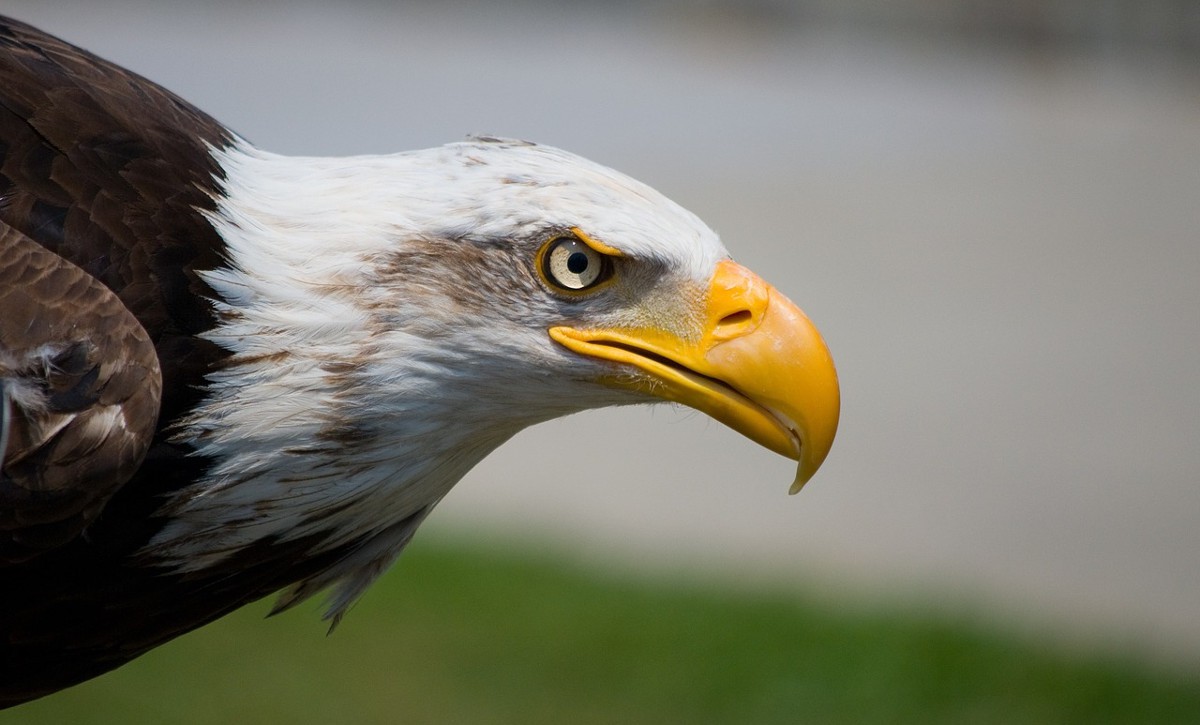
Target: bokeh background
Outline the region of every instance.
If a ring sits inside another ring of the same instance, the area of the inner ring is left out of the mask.
[[[269,151],[310,155],[377,153],[441,144],[473,132],[525,138],[570,149],[646,181],[708,220],[737,258],[779,286],[821,326],[839,367],[845,401],[839,438],[824,469],[799,496],[785,496],[793,465],[697,414],[667,407],[593,412],[530,429],[485,461],[451,494],[414,543],[448,541],[455,552],[510,551],[609,576],[681,581],[724,593],[794,592],[835,610],[847,607],[957,621],[1005,640],[1072,656],[1120,660],[1173,681],[1200,683],[1200,165],[1200,4],[1183,0],[812,0],[604,2],[232,2],[0,0],[0,8],[165,84]],[[310,639],[295,657],[329,658],[310,613],[296,636]],[[385,595],[372,592],[369,604],[387,610]],[[235,642],[220,657],[242,658]]]

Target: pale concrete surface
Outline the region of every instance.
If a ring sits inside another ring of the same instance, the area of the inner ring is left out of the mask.
[[[1026,54],[974,45],[714,24],[679,15],[606,16],[577,10],[484,10],[468,5],[392,10],[370,5],[318,6],[5,0],[0,6],[164,83],[268,149],[307,154],[378,152],[444,143],[474,131],[531,138],[594,157],[656,185],[711,222],[740,260],[761,272],[807,310],[824,332],[839,366],[845,398],[841,433],[826,467],[799,497],[785,497],[793,466],[697,414],[663,408],[608,411],[550,423],[522,435],[470,474],[429,523],[554,537],[583,554],[715,568],[730,576],[845,583],[878,594],[897,592],[1013,614],[1042,632],[1065,631],[1200,665],[1200,232],[1200,83],[1196,71],[1160,58]]]

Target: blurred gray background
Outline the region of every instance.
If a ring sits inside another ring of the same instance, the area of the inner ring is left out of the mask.
[[[1200,46],[1200,4],[1192,2],[913,0],[602,3],[199,2],[0,0],[0,8],[166,84],[267,150],[310,155],[388,152],[455,141],[472,132],[521,137],[568,148],[651,183],[710,222],[737,258],[780,287],[821,326],[839,367],[845,401],[840,436],[824,469],[798,497],[785,496],[794,466],[696,413],[665,407],[594,412],[529,430],[482,464],[448,498],[424,535],[468,528],[477,536],[542,541],[589,560],[719,576],[733,588],[764,582],[818,588],[840,601],[895,601],[998,622],[1015,633],[1128,652],[1171,665],[1200,668]]]

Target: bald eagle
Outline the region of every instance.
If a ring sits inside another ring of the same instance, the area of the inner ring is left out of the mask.
[[[299,158],[266,153],[156,84],[20,22],[0,18],[0,706],[13,705],[93,677],[255,599],[280,591],[278,611],[325,590],[334,622],[398,556],[425,517],[463,475],[490,452],[528,425],[589,408],[666,400],[694,407],[799,464],[795,487],[814,475],[832,444],[839,413],[839,390],[830,354],[815,328],[792,302],[730,257],[716,235],[695,216],[638,181],[559,149],[526,142],[483,137],[383,157]]]

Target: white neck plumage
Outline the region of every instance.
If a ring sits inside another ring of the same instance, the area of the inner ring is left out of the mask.
[[[419,154],[343,159],[299,159],[270,155],[243,146],[217,155],[227,175],[225,193],[211,219],[229,248],[229,266],[204,274],[221,299],[216,304],[221,323],[206,336],[233,353],[227,367],[211,376],[208,398],[177,428],[176,436],[214,462],[208,477],[169,501],[165,509],[171,520],[149,547],[159,562],[186,572],[216,567],[228,556],[261,540],[289,541],[317,536],[322,549],[365,540],[358,554],[296,590],[299,597],[338,582],[333,609],[339,613],[394,558],[424,514],[477,462],[523,427],[566,410],[514,411],[509,403],[511,388],[497,387],[497,341],[483,338],[477,330],[430,319],[428,306],[381,284],[378,275],[390,252],[407,239],[420,238],[414,228],[431,220],[407,217],[397,199],[420,192],[425,161]],[[486,367],[488,378],[474,385],[472,375]]]
[[[639,400],[628,392],[595,383],[609,368],[554,343],[547,330],[563,323],[637,326],[644,313],[665,321],[687,295],[699,294],[725,250],[702,222],[646,185],[558,149],[490,138],[396,155],[339,159],[291,158],[262,153],[244,144],[212,151],[225,176],[209,220],[227,245],[228,266],[201,273],[215,292],[219,324],[204,335],[231,352],[227,367],[209,375],[207,397],[175,427],[175,436],[212,461],[208,476],[174,496],[162,511],[171,520],[146,550],[163,565],[189,571],[218,567],[225,558],[263,542],[310,542],[314,553],[352,544],[354,553],[297,586],[296,598],[334,583],[336,612],[390,563],[422,518],[473,465],[516,432],[531,424],[583,409]],[[643,299],[600,294],[567,300],[546,287],[536,268],[540,248],[574,228],[600,239],[621,239],[622,248],[660,276],[625,289]]]

